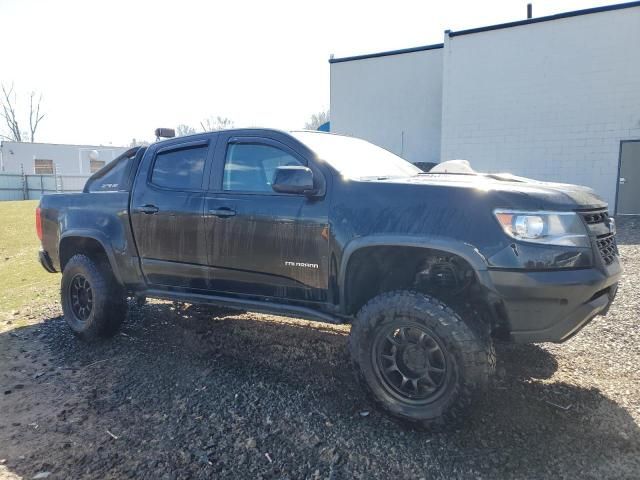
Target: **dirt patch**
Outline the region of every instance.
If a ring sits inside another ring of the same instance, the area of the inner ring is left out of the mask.
[[[624,231],[621,249],[626,271],[616,303],[606,318],[598,318],[576,337],[563,345],[498,345],[499,373],[485,402],[477,406],[471,419],[458,429],[434,433],[414,431],[397,424],[374,409],[353,382],[345,350],[349,326],[332,326],[264,315],[194,307],[180,308],[159,301],[133,308],[123,331],[110,341],[88,345],[76,339],[65,326],[57,307],[44,307],[30,313],[38,318],[34,324],[0,333],[0,478],[51,473],[47,478],[294,478],[637,478],[640,474],[640,380],[636,372],[640,359],[638,304],[640,256],[635,226],[631,233]]]

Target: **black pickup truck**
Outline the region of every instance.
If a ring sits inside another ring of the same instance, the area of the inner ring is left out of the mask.
[[[72,330],[85,340],[113,335],[127,316],[127,299],[151,297],[191,303],[207,303],[328,322],[351,322],[349,348],[356,375],[378,404],[393,416],[425,426],[460,417],[487,385],[495,363],[492,339],[520,342],[563,342],[597,315],[606,313],[614,297],[621,272],[615,240],[615,222],[608,215],[606,203],[589,189],[572,185],[544,183],[507,175],[424,172],[392,153],[359,139],[319,132],[287,132],[265,129],[237,129],[162,140],[147,147],[133,148],[89,178],[83,193],[44,195],[37,210],[36,223],[41,242],[40,261],[48,272],[62,272],[61,299],[65,318]]]

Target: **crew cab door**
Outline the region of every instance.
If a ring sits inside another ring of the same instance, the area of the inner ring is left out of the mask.
[[[216,157],[210,184],[210,190],[205,199],[205,223],[209,264],[212,268],[212,289],[221,292],[312,301],[326,301],[328,278],[328,207],[326,197],[276,193],[270,186],[277,166],[287,165],[308,165],[308,160],[291,146],[266,136],[240,136],[232,132],[220,135],[216,151]]]
[[[130,206],[132,226],[144,276],[150,285],[161,287],[180,287],[188,289],[206,289],[208,276],[206,238],[203,213],[205,193],[204,184],[210,170],[216,135],[202,135],[199,139],[174,140],[149,147],[136,178]]]

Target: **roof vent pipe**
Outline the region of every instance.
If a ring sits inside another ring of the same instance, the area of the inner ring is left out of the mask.
[[[532,17],[532,4],[530,3],[528,4],[527,5],[527,19],[531,19]]]

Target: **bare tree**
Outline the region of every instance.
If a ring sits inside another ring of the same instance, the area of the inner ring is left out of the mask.
[[[329,121],[330,113],[327,109],[327,111],[323,111],[318,113],[312,114],[310,120],[305,123],[305,129],[310,130],[316,130],[323,124]]]
[[[29,115],[30,137],[30,142],[34,143],[35,133],[40,122],[45,116],[45,114],[40,115],[40,107],[42,99],[41,93],[38,98],[37,103],[35,110],[34,109],[34,98],[36,93],[32,91],[30,95],[30,111]]]
[[[13,84],[8,88],[3,84],[1,85],[2,95],[2,112],[0,113],[8,130],[9,135],[1,135],[2,137],[12,141],[22,142],[27,133],[20,130],[17,111],[17,96]],[[37,129],[45,114],[40,114],[40,109],[42,101],[42,95],[38,96],[36,102],[36,92],[31,92],[30,97],[29,122],[29,141],[34,142]]]
[[[22,137],[17,118],[15,108],[16,100],[16,96],[13,85],[7,90],[7,89],[3,83],[1,86],[3,96],[2,101],[2,116],[9,131],[10,136],[3,135],[3,138],[13,141],[20,142],[22,141]]]
[[[181,124],[176,127],[176,136],[178,137],[182,136],[191,135],[197,133],[196,129],[188,125],[184,124]]]
[[[203,132],[223,130],[233,128],[234,122],[230,119],[226,117],[219,117],[221,116],[214,117],[212,116],[200,122],[201,127]]]

